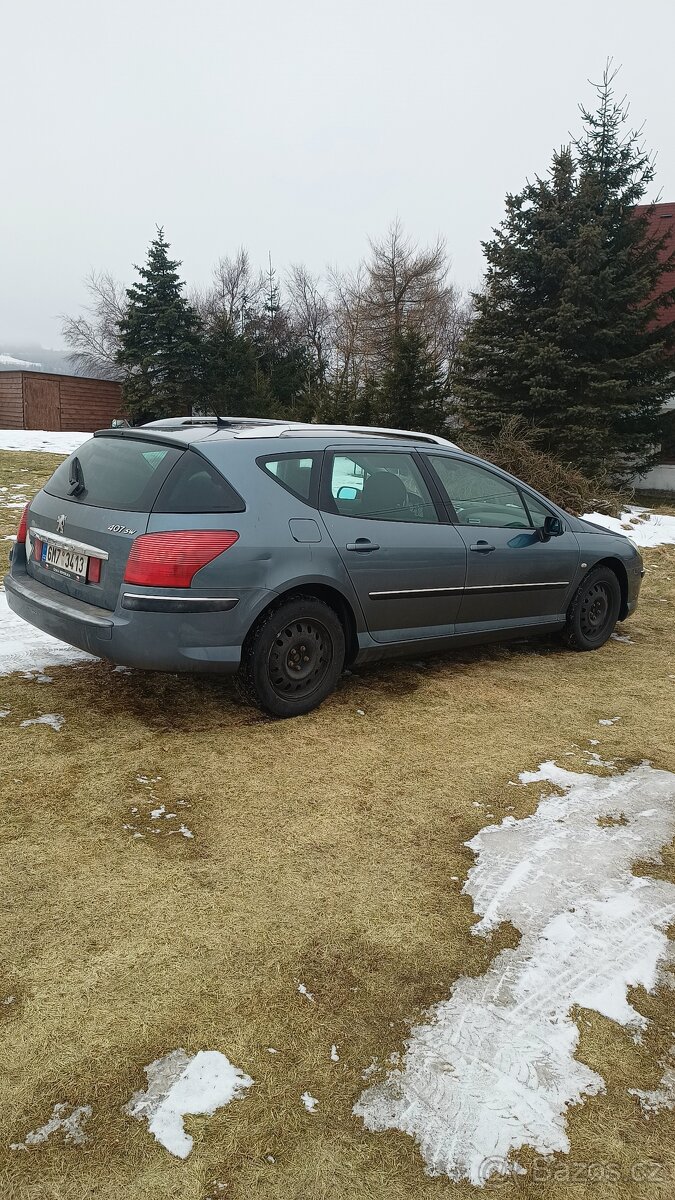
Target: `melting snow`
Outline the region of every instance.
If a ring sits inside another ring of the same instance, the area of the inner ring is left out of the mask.
[[[302,995],[311,1003],[315,1003],[315,999],[313,994],[309,992],[305,985],[299,981],[297,991]]]
[[[670,1053],[672,1061],[664,1064],[664,1073],[657,1089],[645,1091],[636,1089],[629,1089],[630,1094],[635,1095],[639,1100],[641,1107],[646,1117],[665,1109],[675,1109],[675,1043],[671,1048]]]
[[[92,433],[30,430],[0,430],[0,450],[50,452],[65,456],[69,455],[91,437]]]
[[[23,1143],[11,1143],[10,1150],[26,1150],[30,1147],[39,1145],[47,1141],[53,1133],[62,1130],[66,1141],[78,1145],[83,1144],[89,1139],[81,1126],[91,1116],[92,1110],[91,1106],[86,1105],[75,1108],[69,1105],[61,1103],[55,1105],[51,1117],[46,1124],[34,1131],[28,1132]],[[67,1116],[69,1108],[73,1109]]]
[[[91,662],[96,661],[93,657],[80,650],[65,644],[29,624],[16,615],[9,609],[4,591],[0,591],[0,676],[20,671],[42,672],[45,667],[70,664],[85,661]]]
[[[314,1113],[318,1104],[318,1099],[314,1098],[311,1094],[306,1091],[300,1097],[306,1110],[310,1113]]]
[[[605,719],[600,719],[598,723],[603,726],[611,726],[617,722],[621,719],[618,715],[614,717]]]
[[[579,1034],[570,1012],[574,1004],[590,1008],[636,1031],[647,1025],[646,1019],[628,1003],[627,987],[641,984],[649,991],[656,985],[661,963],[675,958],[665,930],[675,918],[675,885],[655,878],[633,876],[630,867],[636,859],[659,862],[659,849],[675,834],[675,774],[643,764],[621,775],[606,777],[568,771],[550,762],[520,776],[522,783],[546,781],[565,790],[542,798],[534,815],[518,821],[510,815],[499,824],[486,827],[466,845],[477,855],[464,887],[481,918],[472,931],[481,937],[510,920],[523,934],[518,947],[500,952],[482,977],[458,979],[448,1000],[434,1006],[426,1022],[412,1029],[402,1066],[362,1094],[354,1109],[370,1130],[400,1129],[417,1139],[429,1172],[482,1185],[489,1175],[484,1160],[495,1158],[489,1169],[503,1173],[521,1170],[506,1157],[526,1144],[543,1156],[570,1150],[565,1121],[567,1107],[605,1089],[602,1077],[575,1058]],[[626,823],[598,824],[598,818],[625,813]]]
[[[59,714],[43,714],[36,718],[23,720],[20,724],[21,729],[22,728],[34,725],[48,725],[56,731],[60,730],[65,722],[65,717]]]
[[[135,1118],[147,1120],[149,1130],[160,1144],[177,1157],[185,1159],[193,1148],[193,1138],[184,1131],[183,1118],[188,1115],[212,1115],[216,1110],[228,1104],[253,1084],[253,1080],[231,1064],[227,1057],[218,1051],[201,1051],[191,1057],[184,1049],[178,1048],[145,1067],[148,1085],[146,1090],[135,1092],[124,1111]]]
[[[650,513],[648,509],[636,506],[629,506],[618,519],[597,513],[586,514],[582,519],[629,537],[639,546],[643,547],[667,544],[675,544],[675,516]]]
[[[332,1062],[339,1062],[339,1055],[337,1047],[334,1043],[331,1047],[330,1056]]]

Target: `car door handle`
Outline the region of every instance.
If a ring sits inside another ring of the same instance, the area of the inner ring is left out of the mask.
[[[494,545],[490,544],[483,540],[477,541],[477,543],[470,545],[470,550],[474,552],[483,553],[488,553],[493,551],[497,548]]]
[[[380,549],[379,545],[366,538],[359,538],[355,542],[346,544],[346,549],[349,551],[366,553],[378,550]]]

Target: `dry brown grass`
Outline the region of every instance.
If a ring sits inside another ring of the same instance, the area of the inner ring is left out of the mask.
[[[369,1134],[351,1113],[365,1065],[403,1047],[408,1027],[464,973],[482,973],[496,952],[518,935],[507,926],[489,941],[471,937],[472,905],[459,891],[473,857],[462,844],[493,817],[534,811],[540,788],[512,789],[507,781],[546,758],[584,769],[589,737],[623,767],[645,759],[675,771],[673,704],[675,696],[675,550],[651,551],[640,610],[625,627],[635,644],[610,643],[598,654],[575,656],[550,643],[467,651],[417,665],[406,663],[355,672],[319,711],[297,721],[275,722],[237,704],[227,682],[115,672],[106,663],[50,670],[52,685],[14,676],[0,681],[2,757],[0,871],[0,998],[13,993],[17,1002],[0,1008],[3,1067],[0,1100],[0,1195],[3,1200],[204,1200],[436,1200],[484,1195],[560,1200],[564,1197],[669,1200],[675,1188],[675,1113],[644,1119],[626,1088],[655,1086],[673,1029],[673,993],[636,994],[635,1003],[653,1022],[641,1046],[610,1020],[582,1011],[580,1056],[607,1079],[607,1093],[569,1111],[571,1156],[555,1160],[564,1173],[569,1163],[616,1162],[623,1178],[607,1185],[533,1182],[531,1175],[474,1188],[427,1177],[413,1141],[400,1133]],[[187,1119],[196,1146],[184,1163],[172,1158],[121,1107],[145,1081],[142,1066],[176,1047],[219,1049],[256,1079],[248,1096],[211,1117]],[[79,1150],[53,1139],[41,1148],[14,1154],[7,1147],[44,1122],[58,1101],[93,1105],[89,1143]],[[124,824],[147,831],[149,808],[159,802],[178,814],[195,833],[194,841],[166,831],[135,840]],[[631,1165],[650,1157],[664,1164],[665,1184],[631,1182]],[[62,732],[19,722],[44,710],[63,713]],[[300,1105],[305,1088],[320,1100],[315,1116]],[[675,854],[669,850],[662,873],[675,882]],[[299,980],[316,996],[314,1005],[297,993]],[[622,720],[607,729],[597,719],[616,715]],[[339,1045],[339,1064],[328,1057],[333,1042]],[[162,777],[150,789],[138,775]]]

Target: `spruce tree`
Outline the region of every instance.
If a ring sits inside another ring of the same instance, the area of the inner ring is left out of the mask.
[[[371,409],[379,410],[379,423],[389,427],[441,434],[446,420],[446,394],[443,377],[429,349],[428,340],[419,329],[403,327],[393,338],[390,362],[384,371]]]
[[[145,265],[136,268],[141,280],[127,290],[128,307],[120,323],[120,347],[117,360],[127,373],[124,389],[124,399],[130,415],[137,420],[188,414],[203,399],[204,381],[204,346],[199,318],[183,296],[184,284],[177,275],[180,263],[169,258],[169,247],[162,228],[158,228],[157,235],[150,244]]]
[[[475,317],[463,342],[453,383],[467,426],[484,438],[492,438],[509,418],[518,417],[533,427],[538,446],[592,475],[607,469],[618,481],[647,468],[653,460],[661,409],[673,389],[671,352],[675,346],[675,323],[659,325],[654,322],[663,307],[675,304],[675,289],[654,300],[655,289],[664,272],[672,269],[675,256],[664,255],[664,239],[649,234],[648,218],[633,211],[654,178],[654,165],[636,133],[628,128],[628,107],[614,98],[609,65],[597,90],[597,110],[581,109],[583,134],[576,142],[554,154],[549,176],[527,184],[520,194],[507,196],[505,219],[484,247],[487,267],[483,292],[475,296]]]

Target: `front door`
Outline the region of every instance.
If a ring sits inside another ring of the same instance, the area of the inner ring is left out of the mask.
[[[321,505],[323,521],[341,557],[361,603],[369,632],[375,641],[388,642],[452,636],[465,582],[467,553],[463,539],[433,499],[412,452],[375,450],[341,446],[326,452],[321,487]]]
[[[539,531],[547,515],[551,515],[540,502],[515,483],[486,468],[448,454],[429,453],[428,460],[456,516],[458,531],[467,548],[467,573],[465,590],[457,620],[457,634],[550,624],[564,617],[567,600],[578,566],[580,552],[576,536],[566,528],[562,535],[543,540]]]

